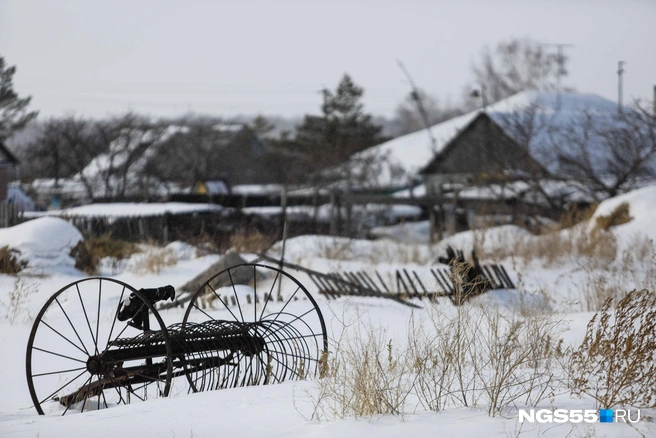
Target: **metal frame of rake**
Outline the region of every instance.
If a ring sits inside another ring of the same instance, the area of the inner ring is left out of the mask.
[[[87,278],[73,282],[52,295],[36,317],[27,345],[26,370],[27,383],[35,408],[39,414],[63,415],[68,413],[102,409],[183,392],[194,392],[280,382],[299,379],[321,372],[328,349],[326,329],[322,314],[315,300],[298,280],[278,268],[261,264],[241,264],[227,268],[211,277],[190,297],[181,322],[164,326],[163,314],[154,306],[158,302],[175,298],[175,290],[170,286],[139,290],[121,281],[104,277]]]

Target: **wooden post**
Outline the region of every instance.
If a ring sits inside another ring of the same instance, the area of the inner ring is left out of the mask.
[[[435,234],[436,236],[437,230],[437,221],[435,209],[435,205],[431,204],[430,206],[429,204],[429,219],[430,223],[429,234],[429,240],[430,244],[432,244],[436,243]]]
[[[336,209],[338,206],[337,195],[335,191],[331,190],[330,195],[330,227],[329,229],[330,235],[337,235],[338,229],[337,231],[337,226]]]

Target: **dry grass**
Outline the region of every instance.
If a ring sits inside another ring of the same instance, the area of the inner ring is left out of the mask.
[[[189,244],[195,247],[199,257],[211,254],[218,254],[222,252],[219,243],[216,238],[211,235],[203,228],[199,234],[195,236],[185,238],[184,241]]]
[[[370,417],[386,414],[402,415],[405,411],[405,405],[412,388],[412,382],[408,382],[409,368],[406,356],[395,348],[393,342],[386,338],[385,330],[377,330],[359,321],[344,326],[340,336],[333,344],[332,351],[322,359],[321,379],[317,380],[316,391],[309,394],[314,406],[311,419],[329,419],[355,417]]]
[[[599,311],[609,298],[613,304],[623,299],[632,288],[641,289],[656,290],[656,245],[652,240],[636,235],[613,263],[595,269],[583,264],[579,269],[585,271],[585,282],[580,286],[581,294],[581,311]]]
[[[656,407],[656,294],[647,290],[633,290],[618,302],[613,310],[613,298],[607,299],[601,309],[588,323],[584,340],[572,355],[569,369],[570,373],[570,387],[574,395],[584,394],[594,398],[602,409],[617,406]]]
[[[427,245],[394,243],[390,242],[384,245],[381,245],[367,255],[367,262],[374,264],[381,264],[385,263],[394,264],[400,263],[403,264],[417,264],[421,265],[429,263],[433,257],[426,246]]]
[[[382,240],[362,242],[357,242],[367,245],[363,247],[356,245],[354,240],[343,238],[328,238],[320,240],[316,248],[316,256],[330,260],[345,261],[352,261],[356,260],[361,262],[373,264],[397,263],[408,264],[428,264],[433,258],[429,248],[423,244],[408,244]]]
[[[149,245],[142,245],[143,251],[136,259],[132,268],[135,273],[142,274],[154,273],[159,274],[163,268],[177,264],[178,259],[170,248],[165,248]]]
[[[38,291],[38,284],[29,282],[23,278],[17,278],[14,283],[13,289],[8,294],[9,301],[5,304],[6,308],[5,318],[12,324],[19,322],[30,322],[34,319],[34,315],[29,311],[29,300],[31,295]]]
[[[324,239],[318,239],[316,251],[318,257],[333,260],[352,260],[354,255],[353,246],[353,241],[349,239],[337,237],[327,237]]]
[[[539,235],[529,235],[513,239],[504,247],[484,252],[485,230],[474,231],[474,246],[481,257],[496,261],[504,258],[511,257],[518,259],[525,265],[534,260],[540,260],[545,267],[556,266],[571,262],[577,259],[585,259],[585,266],[592,269],[605,268],[619,257],[619,247],[616,237],[611,231],[612,227],[628,222],[631,218],[628,203],[622,203],[607,216],[597,216],[593,223],[590,222],[596,206],[583,209],[574,209],[562,215],[558,226]],[[644,245],[640,245],[638,249],[644,252]]]
[[[243,231],[238,231],[230,236],[230,247],[239,253],[250,253],[261,254],[267,251],[276,240],[271,236],[264,235],[258,231],[247,232]]]
[[[600,215],[596,219],[595,225],[599,229],[607,231],[612,227],[626,223],[632,220],[630,213],[630,207],[628,203],[624,202],[617,206],[609,215],[605,216]]]
[[[7,246],[0,248],[0,273],[14,275],[18,274],[22,270],[27,266],[28,262],[24,260],[20,260],[20,250],[12,249]]]
[[[545,267],[560,265],[568,262],[575,258],[586,258],[592,266],[606,266],[616,259],[618,250],[617,238],[611,232],[595,228],[591,233],[583,223],[567,230],[552,232],[539,236],[530,236],[518,239],[510,244],[504,256],[510,256],[518,258],[526,264],[533,260],[538,259],[542,260]]]
[[[535,309],[522,315],[516,314],[504,314],[490,306],[466,306],[458,307],[455,314],[447,314],[440,308],[434,307],[430,325],[420,330],[420,336],[412,334],[411,349],[417,375],[417,388],[421,405],[431,411],[460,406],[471,407],[486,405],[489,416],[494,416],[505,409],[516,404],[535,405],[553,392],[557,382],[556,373],[557,358],[562,354],[562,342],[558,339],[565,329],[561,319]]]
[[[565,329],[561,320],[549,314],[535,310],[522,314],[502,314],[495,307],[466,304],[457,308],[434,305],[427,320],[411,319],[406,345],[386,338],[385,332],[359,320],[343,326],[343,331],[332,346],[322,378],[317,381],[315,391],[310,393],[314,408],[312,419],[330,419],[352,417],[370,417],[386,414],[402,415],[417,408],[436,411],[454,407],[486,407],[491,417],[516,404],[534,405],[553,394],[559,381],[556,376],[558,359],[563,354],[560,336]]]
[[[575,206],[564,212],[561,216],[558,222],[556,229],[561,230],[571,228],[578,224],[588,222],[592,217],[597,208],[598,204],[593,204],[586,207],[577,207]]]
[[[99,263],[102,258],[111,258],[115,264],[122,260],[129,258],[134,254],[140,252],[138,245],[128,242],[113,238],[109,235],[95,238],[89,238],[79,242],[71,251],[71,255],[75,260],[75,267],[88,274],[92,275],[97,273]]]

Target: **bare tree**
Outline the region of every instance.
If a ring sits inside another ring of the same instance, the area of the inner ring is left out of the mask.
[[[141,191],[139,186],[143,184],[143,170],[148,159],[147,150],[160,142],[166,129],[165,125],[152,123],[149,119],[130,112],[125,115],[95,124],[94,134],[105,152],[94,159],[78,176],[82,179],[88,181],[92,190],[96,196],[115,198],[121,198]]]
[[[619,112],[598,111],[591,108],[581,111],[579,115],[565,117],[561,114],[553,113],[536,101],[508,113],[493,113],[496,119],[502,127],[525,151],[547,167],[551,174],[546,178],[543,172],[530,172],[523,176],[534,192],[552,207],[562,209],[564,202],[562,188],[576,189],[584,193],[591,199],[602,200],[635,188],[645,179],[656,178],[656,119],[641,105]],[[560,181],[559,185],[554,185],[554,181]]]
[[[474,76],[474,85],[467,90],[485,87],[485,97],[489,103],[493,103],[519,92],[527,90],[550,90],[555,89],[558,75],[567,76],[566,66],[568,59],[564,54],[560,56],[535,40],[527,38],[515,38],[499,43],[494,50],[487,46],[483,50],[479,59],[472,64],[472,72]]]
[[[62,118],[51,118],[43,124],[37,137],[27,145],[25,154],[28,168],[28,174],[54,178],[57,185],[60,179],[71,177],[82,170],[95,156],[104,151],[103,147],[94,132],[94,123],[86,119],[70,116]],[[93,194],[87,181],[83,180],[89,196]]]
[[[539,196],[539,202],[543,202],[555,209],[562,209],[564,203],[560,191],[553,191],[552,183],[558,178],[557,158],[549,141],[554,130],[553,121],[545,107],[539,101],[535,100],[526,105],[504,113],[495,113],[494,117],[503,129],[520,147],[523,153],[539,162],[545,167],[525,167],[523,175],[517,175],[516,180],[521,180],[527,184],[533,197],[533,201],[537,201]]]
[[[656,118],[639,104],[633,108],[619,111],[610,117],[602,117],[590,111],[583,112],[581,117],[560,128],[552,144],[557,153],[558,161],[563,172],[577,181],[590,196],[598,200],[614,196],[632,189],[639,185],[641,180],[656,178]]]

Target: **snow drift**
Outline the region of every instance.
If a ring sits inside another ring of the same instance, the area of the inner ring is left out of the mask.
[[[82,235],[76,227],[63,219],[52,217],[44,217],[0,230],[0,247],[8,246],[21,252],[20,259],[28,261],[27,270],[32,273],[43,273],[64,268],[69,269],[75,267],[75,261],[70,255],[71,249],[77,245],[83,239]]]

